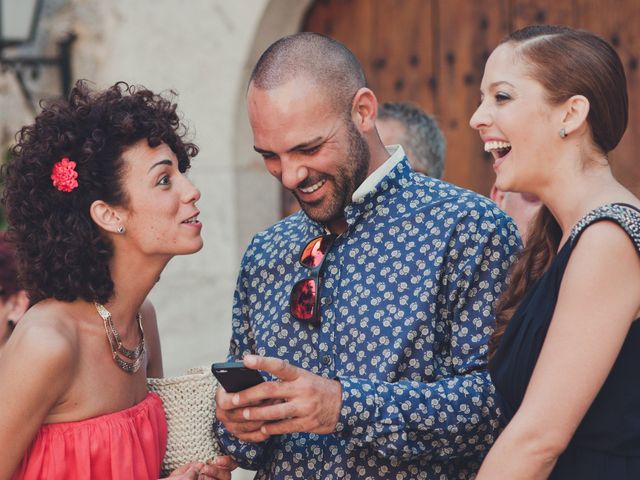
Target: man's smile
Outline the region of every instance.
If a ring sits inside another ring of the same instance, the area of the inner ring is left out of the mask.
[[[323,179],[307,187],[299,187],[299,190],[304,193],[308,194],[312,193],[316,191],[320,188],[326,183],[326,179]]]

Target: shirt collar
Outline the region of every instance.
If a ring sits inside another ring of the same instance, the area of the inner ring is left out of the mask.
[[[379,211],[383,213],[388,211],[388,203],[407,185],[411,182],[413,172],[401,147],[394,150],[392,156],[378,169],[367,178],[368,187],[361,196],[345,207],[344,216],[349,227]]]
[[[352,195],[352,202],[356,203],[361,200],[376,187],[405,156],[405,153],[401,145],[393,145],[385,147],[390,156],[384,163],[368,176]]]

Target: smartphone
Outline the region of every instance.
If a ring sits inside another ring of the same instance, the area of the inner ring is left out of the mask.
[[[216,363],[212,364],[211,369],[213,374],[228,393],[235,393],[246,389],[265,381],[261,374],[258,371],[247,368],[242,362],[227,362],[223,363]]]

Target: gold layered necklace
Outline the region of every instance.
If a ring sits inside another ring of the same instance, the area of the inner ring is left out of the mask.
[[[97,312],[103,320],[105,330],[112,353],[113,359],[118,367],[127,373],[132,374],[138,371],[144,360],[146,351],[145,346],[144,334],[142,324],[142,317],[139,312],[136,316],[141,338],[139,343],[134,350],[130,350],[124,347],[120,336],[113,323],[111,313],[101,304],[94,302]]]

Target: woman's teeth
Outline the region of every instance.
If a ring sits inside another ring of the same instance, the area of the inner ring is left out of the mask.
[[[495,152],[499,156],[503,156],[511,150],[511,144],[507,142],[495,141],[489,141],[484,144],[484,148],[485,152]]]
[[[323,186],[326,181],[327,180],[322,180],[308,187],[304,188],[300,187],[299,190],[307,194],[315,192],[317,190]]]
[[[197,216],[194,216],[182,222],[183,223],[197,223],[198,219],[197,220]]]

